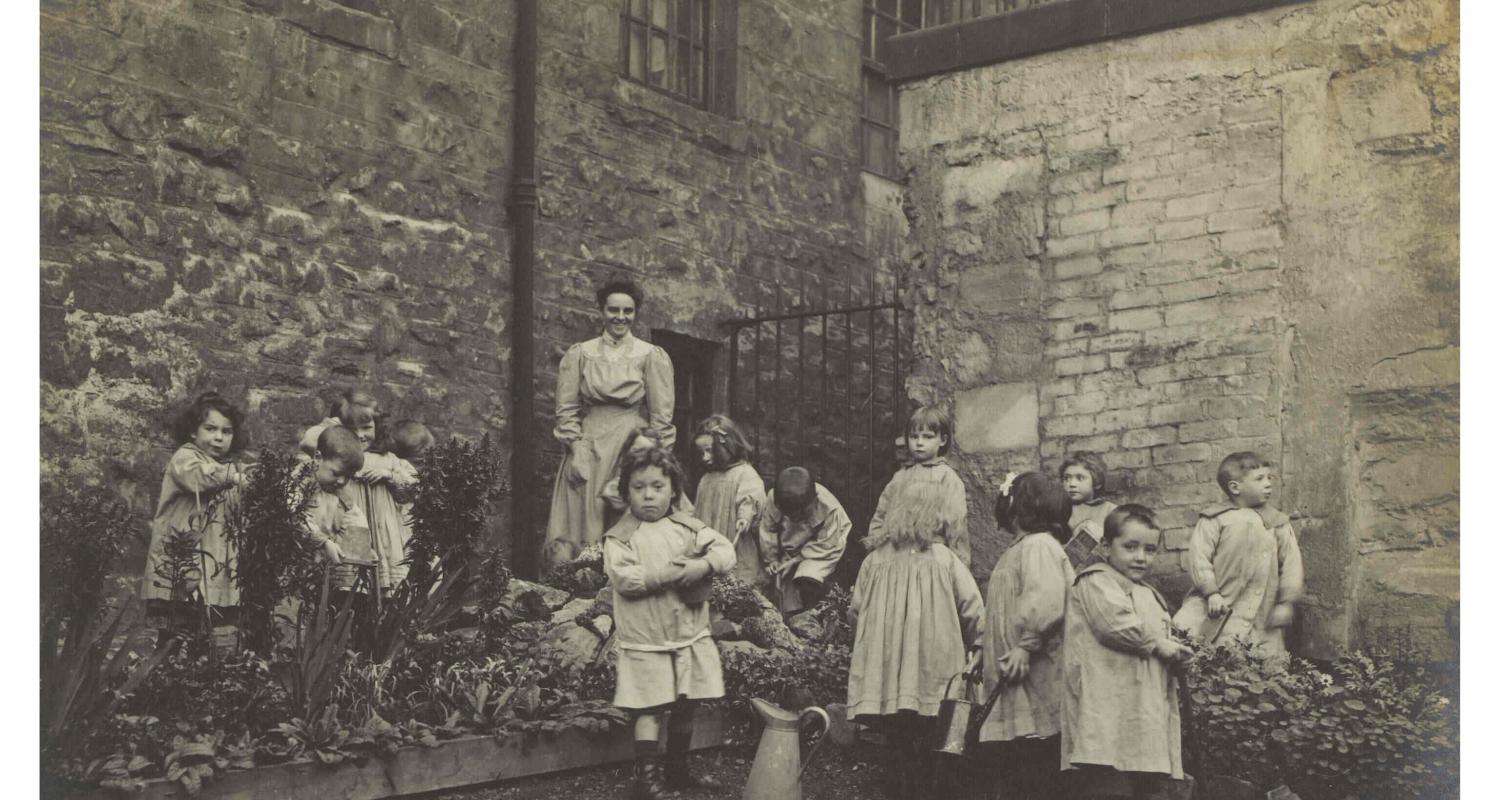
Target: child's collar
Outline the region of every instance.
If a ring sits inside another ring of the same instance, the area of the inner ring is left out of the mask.
[[[635,516],[627,510],[620,520],[603,535],[607,538],[614,538],[622,544],[628,544],[632,537],[641,526],[647,523]],[[696,532],[700,528],[705,527],[702,522],[684,512],[673,512],[657,520],[657,522],[670,521]]]
[[[1116,569],[1106,561],[1100,561],[1086,566],[1077,571],[1074,578],[1074,582],[1076,586],[1084,576],[1097,573],[1104,573],[1117,582],[1128,594],[1134,586],[1142,586],[1149,589],[1163,607],[1167,607],[1165,600],[1156,587],[1144,581],[1138,583]]]
[[[1254,512],[1261,517],[1264,525],[1269,528],[1273,528],[1290,523],[1290,517],[1286,514],[1268,503],[1260,506],[1246,509]],[[1200,511],[1200,516],[1206,518],[1213,518],[1230,511],[1242,508],[1229,501],[1221,501]]]
[[[1105,502],[1105,498],[1096,495],[1095,497],[1077,504],[1078,505],[1082,505],[1093,506],[1101,504]]]
[[[913,466],[936,467],[934,466],[946,465],[946,456],[942,455],[938,455],[925,461],[917,461],[913,462]]]

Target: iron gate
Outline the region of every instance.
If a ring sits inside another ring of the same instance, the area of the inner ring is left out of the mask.
[[[882,489],[900,464],[896,445],[909,411],[904,392],[904,365],[910,349],[903,337],[903,309],[896,301],[842,309],[798,311],[729,321],[730,335],[728,413],[742,428],[756,450],[755,465],[769,484],[784,466],[803,465],[839,499],[853,521],[850,543],[837,577],[849,584],[864,552],[857,542],[863,538]]]

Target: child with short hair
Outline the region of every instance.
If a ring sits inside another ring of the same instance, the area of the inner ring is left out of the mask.
[[[848,714],[851,719],[882,726],[893,752],[893,769],[888,788],[893,797],[904,798],[926,794],[932,778],[930,742],[933,722],[950,678],[965,668],[967,652],[978,649],[984,627],[983,601],[971,572],[940,536],[946,511],[939,503],[925,503],[915,508],[893,507],[887,524],[864,541],[868,553],[859,570],[848,611],[855,629],[848,683]],[[929,440],[925,444],[936,451],[936,443]]]
[[[1175,618],[1178,626],[1211,642],[1240,637],[1271,655],[1285,655],[1284,629],[1294,620],[1294,604],[1303,591],[1303,566],[1299,546],[1289,517],[1269,504],[1272,493],[1270,464],[1253,452],[1237,452],[1226,457],[1220,464],[1217,479],[1228,500],[1203,509],[1188,543],[1188,572],[1195,586]],[[1209,625],[1208,620],[1220,620],[1226,613],[1230,617],[1220,625]]]
[[[344,563],[345,559],[372,560],[368,522],[360,505],[347,499],[343,492],[352,478],[363,468],[365,457],[364,446],[356,432],[342,425],[332,425],[323,428],[316,439],[314,452],[311,460],[314,467],[309,488],[313,499],[308,512],[308,538],[320,551],[320,557],[336,568],[333,577],[336,589],[347,592],[358,578],[354,568]]]
[[[1144,580],[1161,545],[1161,532],[1150,509],[1127,503],[1112,511],[1104,521],[1105,562],[1088,565],[1078,572],[1067,598],[1063,644],[1064,689],[1061,734],[1062,767],[1066,770],[1080,770],[1078,788],[1082,797],[1153,797],[1164,776],[1182,778],[1181,733],[1176,679],[1170,668],[1191,659],[1192,651],[1171,637],[1171,621],[1164,598]]]
[[[965,487],[962,480],[945,459],[951,444],[952,427],[947,415],[933,406],[922,406],[910,416],[906,429],[906,443],[910,463],[895,474],[882,492],[869,526],[869,537],[878,539],[886,526],[904,527],[916,523],[932,527],[928,533],[934,540],[942,541],[966,567],[970,562],[970,545],[967,524],[967,507]]]
[[[815,606],[826,592],[826,584],[844,554],[852,522],[836,497],[803,467],[793,466],[780,471],[764,506],[758,529],[759,548],[766,577],[761,587],[783,614],[789,616]]]
[[[328,415],[325,419],[307,429],[300,441],[300,448],[303,454],[311,457],[316,451],[318,438],[324,428],[331,426],[344,425],[354,432],[366,449],[376,440],[378,420],[380,416],[379,401],[366,390],[350,388],[344,392],[330,404]]]
[[[200,601],[226,619],[234,615],[240,602],[231,567],[235,554],[224,530],[228,504],[235,501],[238,488],[246,483],[246,472],[229,459],[245,449],[249,441],[242,411],[212,390],[200,395],[171,421],[170,432],[179,446],[167,463],[152,524],[141,594],[147,605],[148,617],[164,625],[174,614],[173,602],[184,603],[189,598],[173,596],[173,587],[160,577],[164,554],[164,544],[174,530],[192,530],[194,516],[209,512],[200,522],[202,528],[198,548],[211,564],[203,564],[192,574]]]
[[[1102,498],[1107,489],[1105,468],[1098,456],[1091,453],[1075,452],[1068,455],[1059,468],[1059,477],[1072,503],[1072,512],[1069,522],[1071,537],[1064,547],[1074,568],[1103,560],[1102,533],[1103,520],[1117,505]]]
[[[752,450],[745,436],[728,416],[715,413],[700,423],[693,445],[706,470],[700,479],[697,490],[696,513],[708,526],[725,534],[736,547],[735,577],[752,586],[761,587],[767,582],[756,527],[767,497],[764,481],[751,463]]]
[[[630,511],[604,535],[604,569],[614,592],[613,604],[618,646],[617,683],[613,704],[634,713],[635,757],[633,800],[657,800],[667,788],[719,788],[713,781],[690,774],[687,763],[695,702],[724,696],[721,656],[710,634],[708,587],[713,576],[729,572],[734,566],[734,546],[722,535],[689,515],[671,513],[672,503],[683,491],[686,478],[674,457],[664,449],[652,448],[629,454],[620,470]],[[657,759],[661,715],[668,714],[665,775]]]
[[[992,712],[982,723],[978,740],[999,744],[994,762],[1010,796],[1027,800],[1051,800],[1062,793],[1059,771],[1061,712],[1064,678],[1061,655],[1066,594],[1075,574],[1062,545],[1069,537],[1070,498],[1061,485],[1037,471],[1017,476],[1008,474],[995,503],[996,523],[1016,536],[991,573],[987,591],[983,670],[986,692],[995,699]]]

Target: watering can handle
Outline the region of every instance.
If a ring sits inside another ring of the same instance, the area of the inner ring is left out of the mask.
[[[823,733],[812,746],[804,759],[798,773],[799,782],[802,774],[827,739],[831,728],[831,722],[827,713],[823,708],[815,706],[808,706],[799,715],[799,730],[801,726],[801,721],[810,713],[815,713],[821,718],[824,728]]]

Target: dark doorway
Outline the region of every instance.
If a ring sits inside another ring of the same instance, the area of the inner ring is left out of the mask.
[[[714,413],[713,400],[714,362],[719,344],[666,330],[652,329],[651,341],[665,350],[673,362],[676,396],[673,423],[678,433],[674,453],[687,471],[689,485],[687,492],[690,497],[695,497],[697,483],[703,471],[692,451],[692,441],[699,422]]]

